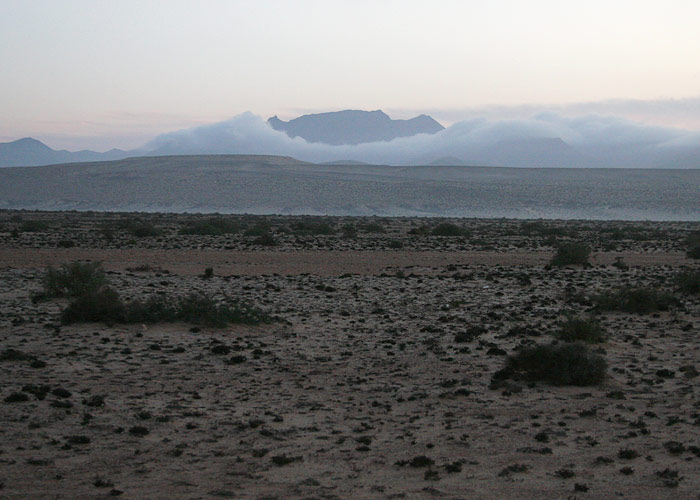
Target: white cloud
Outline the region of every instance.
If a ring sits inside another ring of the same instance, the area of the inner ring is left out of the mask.
[[[307,142],[300,138],[290,138],[285,133],[273,130],[260,116],[247,112],[226,121],[160,135],[145,146],[147,150],[178,154],[266,154],[292,156],[301,160],[319,162],[346,159],[381,164],[405,164],[426,163],[443,156],[451,156],[466,160],[480,159],[484,165],[489,163],[489,155],[498,150],[502,162],[515,166],[520,166],[517,155],[522,155],[522,148],[510,153],[508,142],[545,138],[560,138],[578,152],[584,152],[591,158],[592,166],[605,165],[606,158],[592,158],[598,146],[614,156],[616,166],[654,166],[653,162],[660,160],[647,152],[681,152],[700,145],[700,132],[645,125],[614,116],[587,115],[571,117],[552,112],[541,113],[528,118],[494,120],[485,118],[475,118],[458,122],[435,135],[424,134],[382,142],[336,146]],[[648,164],[639,164],[648,158]]]

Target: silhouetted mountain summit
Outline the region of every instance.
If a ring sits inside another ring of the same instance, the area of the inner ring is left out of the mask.
[[[276,116],[271,117],[267,122],[273,129],[284,132],[291,137],[301,137],[310,142],[317,142],[334,145],[349,144],[356,144],[381,141],[388,141],[400,137],[407,137],[422,133],[433,134],[443,130],[443,126],[428,115],[420,115],[408,120],[393,120],[381,110],[372,111],[347,110],[343,111],[304,115],[288,122],[282,121]]]
[[[21,166],[35,166],[62,163],[113,160],[121,159],[130,156],[134,156],[134,153],[115,149],[103,153],[87,150],[72,152],[64,150],[55,150],[35,139],[28,137],[14,141],[0,144],[0,167]]]

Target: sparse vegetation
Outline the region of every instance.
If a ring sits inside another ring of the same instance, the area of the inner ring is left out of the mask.
[[[588,260],[590,253],[590,248],[585,244],[573,242],[561,243],[557,245],[557,251],[556,253],[550,262],[550,264],[554,266],[577,265],[581,265],[588,264]]]
[[[643,314],[658,311],[666,311],[671,307],[679,304],[679,300],[670,293],[650,288],[638,288],[627,286],[615,290],[601,293],[593,297],[593,302],[599,310],[606,311],[618,311]]]
[[[546,381],[555,385],[567,385],[584,386],[600,384],[606,377],[607,364],[603,357],[593,352],[584,345],[576,343],[563,343],[559,344],[541,345],[523,348],[514,355],[507,358],[506,370],[515,374],[522,374],[526,379]]]

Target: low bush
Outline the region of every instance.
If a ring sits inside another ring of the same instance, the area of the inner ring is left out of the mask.
[[[563,343],[528,347],[522,349],[507,359],[506,368],[512,372],[522,374],[526,379],[543,381],[558,385],[567,385],[584,386],[600,384],[606,378],[607,364],[603,357],[589,350],[585,345],[574,343]]]
[[[604,292],[593,297],[593,302],[598,309],[604,311],[618,311],[643,314],[659,311],[665,311],[674,306],[679,305],[679,300],[670,293],[649,288],[638,288],[626,286],[612,291]]]
[[[561,243],[557,245],[557,251],[549,263],[554,266],[575,265],[582,265],[587,264],[590,253],[590,248],[584,244],[572,242],[568,243]]]
[[[599,321],[594,318],[569,317],[561,324],[557,336],[561,339],[567,342],[575,342],[579,341],[589,343],[597,343],[604,342],[606,338],[605,332]]]
[[[253,236],[258,237],[269,234],[271,229],[270,224],[265,221],[262,221],[245,229],[244,236],[252,237]]]

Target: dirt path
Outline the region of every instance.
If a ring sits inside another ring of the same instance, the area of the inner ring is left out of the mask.
[[[200,274],[205,267],[214,267],[219,275],[257,275],[270,274],[295,275],[307,273],[325,276],[341,275],[347,273],[367,275],[378,274],[390,267],[439,267],[449,265],[545,265],[551,257],[550,252],[484,252],[390,251],[293,251],[289,252],[269,251],[169,250],[132,249],[122,250],[87,249],[0,249],[0,267],[29,268],[57,265],[78,260],[102,261],[107,269],[121,271],[127,268],[142,265],[159,266],[174,273],[188,275]],[[665,265],[677,266],[690,263],[682,253],[647,254],[643,253],[611,253],[595,253],[591,259],[594,264],[612,264],[618,256],[630,265],[646,266]]]

